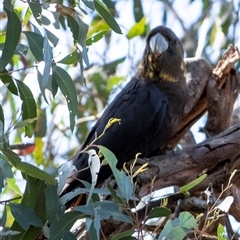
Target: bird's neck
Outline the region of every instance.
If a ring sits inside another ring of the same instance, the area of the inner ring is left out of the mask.
[[[149,64],[144,64],[144,62],[141,62],[139,65],[135,76],[136,76],[137,79],[146,81],[169,82],[178,83],[176,82],[181,82],[183,77],[185,77],[184,66],[178,66],[180,67],[173,66],[175,67],[169,66],[168,68],[165,64],[165,68],[161,68],[159,65],[159,68],[156,68],[156,66]]]

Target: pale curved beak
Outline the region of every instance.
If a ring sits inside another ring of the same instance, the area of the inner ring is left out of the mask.
[[[162,53],[167,50],[169,45],[167,41],[164,36],[159,33],[158,33],[154,35],[150,38],[149,45],[150,47],[152,52],[155,53],[161,54]]]

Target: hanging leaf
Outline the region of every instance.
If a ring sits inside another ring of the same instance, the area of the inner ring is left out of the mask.
[[[32,53],[38,62],[43,61],[43,47],[44,39],[40,34],[33,32],[27,31],[22,32],[26,35],[29,45],[29,47]]]
[[[10,11],[6,8],[4,9],[7,14],[8,19],[7,23],[6,36],[5,43],[4,45],[0,63],[0,71],[3,71],[4,69],[10,61],[13,56],[19,40],[21,31],[21,24],[20,20],[17,15],[14,11]]]
[[[94,0],[95,9],[98,13],[106,22],[111,28],[114,31],[119,34],[122,34],[122,32],[118,24],[105,5],[99,0]]]
[[[36,107],[36,103],[34,99],[31,91],[23,82],[16,80],[17,86],[18,86],[19,94],[20,97],[23,102],[22,105],[22,118],[23,120],[30,119],[36,119],[37,115]],[[25,127],[25,135],[29,137],[31,137],[33,133],[33,131],[36,125],[36,121],[33,122]]]
[[[77,115],[78,109],[78,105],[76,89],[75,88],[73,82],[71,78],[67,72],[61,68],[55,65],[53,68],[53,77],[57,84],[61,90],[63,94],[66,99],[69,111],[70,125],[70,129],[73,131],[75,124],[75,116]]]

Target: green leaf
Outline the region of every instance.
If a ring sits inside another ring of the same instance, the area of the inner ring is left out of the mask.
[[[4,10],[5,8],[8,9],[10,11],[14,11],[13,4],[13,2],[8,0],[4,0],[3,6],[4,4]]]
[[[119,197],[118,197],[116,192],[110,184],[109,183],[107,187],[111,194],[111,196],[115,202],[119,204],[123,204],[124,201]]]
[[[21,192],[19,187],[16,183],[16,178],[12,177],[13,178],[9,178],[8,177],[7,182],[10,187],[16,194],[21,195],[22,195],[22,192]]]
[[[48,240],[57,240],[62,239],[62,237],[65,232],[69,232],[69,231],[73,225],[76,221],[76,220],[85,218],[86,216],[77,212],[66,212],[59,221],[55,221],[50,227],[49,231],[50,236]]]
[[[90,37],[91,38],[86,39],[86,45],[89,46],[96,42],[97,42],[101,39],[110,32],[108,31],[110,30],[103,30],[99,32]]]
[[[14,54],[19,55],[26,55],[28,50],[28,46],[25,45],[20,43],[21,44],[18,44],[14,53]]]
[[[110,77],[107,81],[106,88],[106,90],[110,91],[112,90],[114,86],[118,85],[121,81],[126,80],[126,77],[123,77],[114,76]]]
[[[23,173],[25,173],[25,174],[44,181],[50,184],[55,185],[56,183],[55,179],[50,176],[50,175],[36,167],[27,163],[21,161],[20,157],[15,153],[8,149],[1,149],[2,153],[5,155],[8,160],[12,165]]]
[[[225,230],[223,225],[219,223],[218,225],[217,232],[217,239],[220,240],[227,240],[227,238],[223,236],[225,235]]]
[[[44,57],[43,55],[44,61],[39,62],[37,66],[37,71],[38,81],[40,89],[45,101],[49,104],[52,102],[52,93],[51,95],[52,89],[52,61],[53,57],[52,48],[49,43],[46,37],[45,35],[44,40]]]
[[[27,230],[30,226],[31,225],[39,227],[42,227],[43,225],[42,221],[41,220],[33,211],[33,210],[21,204],[17,204],[9,203],[9,205],[8,205],[10,208],[15,220],[17,221],[24,230]]]
[[[167,222],[158,238],[158,240],[167,239],[183,239],[188,233],[192,231],[192,229],[197,228],[198,225],[197,224],[196,220],[191,213],[187,212],[181,212],[179,215],[179,217],[174,219]]]
[[[148,215],[146,220],[145,221],[149,220],[148,219],[160,217],[167,217],[171,214],[171,210],[164,207],[156,207],[152,209],[151,210]]]
[[[116,69],[116,68],[120,63],[124,62],[125,58],[125,57],[121,58],[120,58],[104,65],[103,66],[103,70],[106,71],[107,74],[110,75],[115,73]]]
[[[23,20],[23,26],[27,25],[31,16],[32,16],[32,12],[30,8],[31,7],[28,7]]]
[[[24,174],[22,174],[24,179],[25,179],[27,184],[26,185],[21,204],[33,210],[36,215],[40,217],[41,221],[44,223],[46,222],[45,211],[42,210],[46,208],[45,207],[44,192],[43,194],[45,184],[44,181],[29,176]],[[17,221],[14,221],[11,227],[12,230],[19,231],[21,234],[21,236],[12,237],[11,240],[18,240],[20,239],[25,240],[32,239],[36,239],[41,230],[41,227],[32,226],[26,231],[19,225]]]
[[[52,47],[50,46],[46,37],[44,37],[44,58],[45,66],[44,68],[42,81],[41,85],[44,89],[48,86],[52,87],[51,86],[51,82],[49,79],[50,77],[51,68],[52,64],[53,55],[52,51]],[[49,82],[49,80],[50,81],[50,85]],[[49,87],[48,88],[49,90]],[[50,89],[51,91],[51,88]]]
[[[82,1],[86,6],[92,10],[94,10],[95,6],[94,8],[94,1],[92,0],[82,0]]]
[[[59,198],[57,194],[57,188],[58,188],[57,184],[55,185],[48,185],[48,183],[44,191],[46,204],[46,213],[47,219],[49,222],[49,224],[52,224],[56,216],[58,208]]]
[[[61,68],[57,66],[53,66],[53,77],[57,84],[61,90],[63,94],[66,99],[68,105],[70,121],[70,129],[73,131],[75,124],[75,117],[77,114],[78,110],[78,106],[77,95],[75,87],[72,80],[70,76],[66,71]]]
[[[67,22],[73,35],[73,37],[76,43],[81,44],[79,45],[83,48],[85,45],[86,35],[87,37],[88,26],[83,20],[86,14],[82,10],[82,9],[76,7],[74,8],[75,12],[75,16],[73,18],[71,15],[67,15]]]
[[[76,238],[73,234],[72,232],[68,231],[69,232],[64,232],[62,239],[65,240],[76,240]]]
[[[114,219],[119,221],[128,223],[132,224],[132,218],[122,213],[122,211],[119,205],[110,201],[104,200],[105,201],[96,202],[87,205],[74,207],[73,210],[74,211],[78,211],[84,214],[91,216],[96,214],[95,210],[96,211],[97,209],[99,215],[101,219],[108,219],[112,217]]]
[[[0,153],[0,194],[2,190],[2,189],[4,186],[4,182],[6,178],[13,178],[12,166],[9,163],[5,157],[5,156]]]
[[[0,78],[4,84],[8,84],[8,90],[15,95],[18,95],[18,91],[16,86],[11,76],[9,75],[7,70],[5,69],[1,72],[0,77]]]
[[[20,20],[17,15],[14,11],[10,11],[6,8],[4,9],[7,14],[8,19],[7,23],[6,36],[5,42],[1,58],[0,65],[0,71],[4,70],[4,69],[10,61],[14,53],[18,43],[20,37],[21,29],[21,24]]]
[[[142,4],[142,1],[140,0],[135,0],[133,1],[134,5],[133,7],[134,15],[135,22],[139,22],[144,16]]]
[[[122,34],[122,32],[119,26],[116,21],[107,8],[100,0],[94,0],[95,9],[98,13],[106,22],[111,28],[114,31],[119,34]]]
[[[121,171],[120,171],[116,168],[117,160],[115,156],[110,150],[103,146],[100,145],[96,146],[100,149],[106,160],[112,171],[116,181],[119,189],[122,195],[126,200],[127,202],[131,199],[134,199],[133,192],[133,187],[131,182],[131,178],[130,176],[126,176],[125,172]],[[114,123],[117,124],[119,123]]]
[[[0,105],[0,139],[4,134],[4,123],[5,125],[3,110],[2,105]]]
[[[28,86],[23,83],[23,82],[16,80],[16,81],[18,88],[20,97],[23,102],[22,103],[22,118],[23,120],[30,119],[35,119],[37,116],[36,103],[34,99],[31,91]],[[34,129],[36,125],[36,121],[32,123],[25,127],[25,135],[29,137],[31,137],[33,133],[33,129]]]
[[[203,174],[203,175],[199,177],[193,181],[184,186],[183,185],[180,189],[180,193],[187,194],[189,190],[196,186],[197,185],[204,180],[207,176],[207,174]]]
[[[59,16],[60,14],[56,11],[52,11],[54,10],[50,8],[55,4],[47,3],[43,3],[43,7],[41,17],[41,22],[44,27],[47,34],[47,37],[54,47],[56,46],[59,40],[60,34]]]
[[[26,35],[29,45],[29,47],[32,53],[38,62],[43,61],[43,47],[44,39],[40,34],[33,32],[27,31],[22,32]]]
[[[56,63],[68,64],[66,65],[75,64],[78,62],[78,53],[75,49],[74,51]]]
[[[7,217],[6,204],[3,208],[2,216],[0,220],[0,226],[4,228],[6,226],[5,222],[6,224]],[[1,238],[1,231],[0,233],[0,240]]]
[[[133,230],[127,230],[123,232],[120,232],[122,233],[116,235],[109,240],[119,240],[124,239],[128,240],[127,239],[131,240],[132,239],[137,239],[133,237],[132,236],[135,231]]]
[[[42,9],[41,5],[39,0],[32,0],[30,1],[32,2],[28,1],[29,7],[30,7],[34,17],[39,24],[41,24],[41,21],[40,21]]]
[[[17,122],[14,126],[14,129],[21,128],[21,127],[25,127],[34,122],[38,119],[36,118],[32,118],[34,119],[28,119]]]
[[[142,35],[145,31],[146,19],[146,17],[144,17],[132,27],[131,28],[128,33],[127,36],[128,39],[131,39],[137,36],[138,36]]]

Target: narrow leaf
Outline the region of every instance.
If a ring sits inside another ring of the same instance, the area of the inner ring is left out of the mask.
[[[72,131],[73,131],[75,124],[75,116],[77,115],[78,107],[77,95],[75,87],[72,80],[70,76],[66,71],[61,68],[57,66],[54,66],[53,77],[61,90],[63,94],[66,99],[68,105],[70,121],[70,127]]]
[[[4,84],[8,84],[8,90],[15,95],[18,95],[18,91],[16,86],[11,76],[12,75],[9,75],[7,70],[5,68],[1,73],[0,77],[2,81]]]
[[[167,217],[171,214],[171,210],[164,207],[156,207],[152,209],[150,210],[152,211],[150,211],[146,220],[153,218],[160,217]]]
[[[204,180],[207,176],[207,174],[203,174],[203,175],[194,180],[186,185],[185,185],[180,188],[180,192],[185,194],[191,189],[197,185]]]
[[[106,22],[111,28],[114,31],[119,34],[122,34],[122,32],[119,26],[116,21],[107,8],[100,0],[94,0],[95,8],[98,13]]]
[[[78,61],[78,54],[76,50],[74,51],[59,61],[57,62],[60,63],[69,65],[72,64],[76,64]]]
[[[30,7],[34,17],[39,24],[41,23],[40,18],[41,20],[41,16],[42,8],[39,0],[32,0],[30,1],[32,2],[28,1],[29,7]]]
[[[22,118],[23,120],[30,119],[35,119],[37,116],[36,103],[33,97],[33,95],[31,91],[28,86],[23,83],[23,82],[16,80],[16,81],[18,88],[20,97],[23,102],[22,105]],[[33,133],[33,129],[34,129],[36,125],[36,121],[34,121],[34,122],[25,127],[25,135],[29,137],[31,137]]]
[[[12,166],[9,163],[5,157],[5,156],[0,153],[0,194],[2,190],[2,189],[4,186],[4,182],[6,178],[13,178]]]
[[[5,42],[1,58],[0,65],[0,71],[4,70],[4,69],[10,61],[14,53],[18,43],[20,37],[21,29],[21,24],[20,20],[17,15],[14,11],[10,11],[6,8],[4,9],[7,14],[8,19],[7,23],[6,36]]]
[[[92,45],[92,44],[97,42],[101,39],[110,32],[108,31],[110,30],[103,30],[99,32],[90,37],[91,38],[86,39],[86,45],[88,46]]]
[[[36,167],[27,163],[21,161],[20,157],[15,153],[8,149],[1,149],[2,153],[5,155],[8,160],[12,165],[23,173],[25,173],[25,174],[33,177],[44,181],[47,183],[54,185],[56,184],[55,179],[50,176],[50,175]]]
[[[57,184],[55,185],[48,185],[48,183],[44,191],[45,195],[46,207],[46,212],[47,220],[48,220],[51,225],[53,221],[56,216],[57,211],[58,207],[59,199],[57,193]]]

